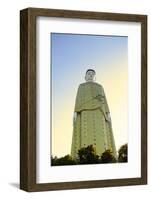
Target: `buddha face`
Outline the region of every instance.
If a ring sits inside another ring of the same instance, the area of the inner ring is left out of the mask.
[[[86,72],[85,79],[87,82],[90,81],[94,81],[95,75],[95,71],[91,70],[89,70]]]

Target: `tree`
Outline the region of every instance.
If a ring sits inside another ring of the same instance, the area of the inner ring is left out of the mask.
[[[78,150],[78,164],[94,164],[99,163],[99,157],[100,156],[96,155],[95,147],[94,149],[93,145],[89,145],[89,146],[81,148],[82,149]]]
[[[125,144],[121,146],[118,151],[118,162],[127,162],[128,158],[128,146],[129,145]]]
[[[70,155],[65,155],[64,157],[58,158],[56,156],[54,157],[55,158],[51,157],[51,162],[52,166],[67,165],[73,165],[77,164],[75,160],[74,161]]]
[[[116,159],[113,154],[111,150],[107,149],[109,150],[106,150],[102,153],[101,158],[101,163],[115,163],[116,161]]]

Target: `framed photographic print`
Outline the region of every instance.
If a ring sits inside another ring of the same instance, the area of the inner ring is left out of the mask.
[[[145,15],[110,13],[82,11],[28,8],[20,11],[20,188],[26,191],[39,191],[118,186],[147,184],[147,16]]]

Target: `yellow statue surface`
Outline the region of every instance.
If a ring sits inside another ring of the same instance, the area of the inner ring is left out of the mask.
[[[110,149],[113,153],[116,158],[116,149],[113,134],[111,120],[110,113],[107,101],[103,87],[99,84],[94,81],[95,73],[96,72],[92,69],[88,69],[85,78],[86,82],[81,84],[80,85],[77,93],[74,112],[73,127],[72,145],[71,150],[71,156],[75,159],[77,158],[77,154],[79,149],[83,147],[87,147],[88,145],[92,145],[95,147],[97,155],[101,155],[105,150]]]

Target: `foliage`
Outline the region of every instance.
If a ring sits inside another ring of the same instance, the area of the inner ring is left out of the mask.
[[[116,159],[113,154],[111,150],[109,148],[108,150],[104,151],[101,156],[100,161],[101,159],[101,163],[115,163],[116,161]]]
[[[75,165],[76,163],[76,161],[72,159],[73,158],[69,155],[65,155],[64,157],[58,158],[56,156],[54,157],[55,158],[51,157],[51,162],[52,166],[67,165]]]
[[[128,160],[128,145],[126,144],[124,145],[122,145],[118,151],[118,162],[127,162]]]
[[[90,164],[99,163],[99,157],[100,156],[96,155],[95,147],[94,149],[93,145],[89,145],[89,146],[81,148],[82,149],[78,150],[78,163],[81,164]]]
[[[52,155],[51,159],[51,162],[52,166],[58,166],[69,165],[90,164],[107,163],[125,162],[127,162],[127,158],[128,158],[127,154],[127,150],[128,148],[127,144],[125,144],[120,147],[118,151],[118,160],[114,157],[113,152],[109,149],[105,150],[101,155],[97,155],[96,152],[95,147],[92,146],[94,145],[90,145],[86,147],[82,147],[82,148],[78,150],[77,159],[75,160],[70,156],[72,155],[66,155],[63,157],[58,158],[55,156],[54,158]]]

